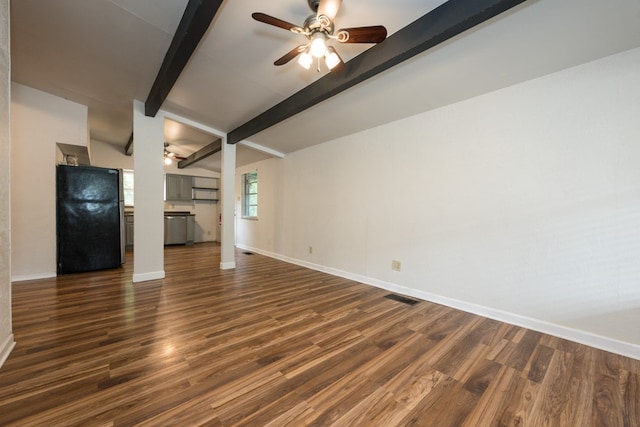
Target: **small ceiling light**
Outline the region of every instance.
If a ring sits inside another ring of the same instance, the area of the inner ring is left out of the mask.
[[[325,63],[327,67],[331,70],[332,70],[338,65],[343,62],[342,61],[336,50],[331,46],[327,46],[327,51],[325,55]]]
[[[300,55],[297,62],[304,68],[308,70],[310,69],[313,59],[313,57],[306,51],[301,54]]]
[[[171,165],[172,163],[172,159],[170,157],[166,156],[165,156],[164,160],[164,164],[167,165]]]
[[[317,32],[312,35],[312,39],[309,50],[311,55],[317,58],[321,58],[325,55],[327,48],[325,41],[325,34],[322,32]]]

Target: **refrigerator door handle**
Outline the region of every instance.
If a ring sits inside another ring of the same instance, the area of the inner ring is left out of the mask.
[[[122,169],[118,169],[118,193],[119,203],[120,237],[120,258],[121,264],[125,264],[125,259],[126,229],[124,219],[124,208],[125,210],[124,193],[123,188],[124,174]]]
[[[124,211],[124,203],[122,200],[119,203],[120,229],[120,258],[121,264],[125,264],[125,238],[126,240],[125,234]]]

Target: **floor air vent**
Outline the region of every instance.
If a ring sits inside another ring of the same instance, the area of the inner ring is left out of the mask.
[[[394,294],[389,294],[384,297],[386,298],[400,302],[411,305],[414,305],[420,302],[419,300],[414,300],[400,295]]]
[[[244,253],[242,254],[249,255],[253,255],[253,253],[251,252],[246,251],[241,253]]]

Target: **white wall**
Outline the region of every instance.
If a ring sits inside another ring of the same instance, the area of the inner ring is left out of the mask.
[[[11,168],[12,254],[12,280],[16,281],[56,276],[56,229],[55,184],[56,142],[83,146],[87,146],[87,125],[88,107],[12,82],[11,91],[11,116],[12,160]]]
[[[87,146],[88,118],[87,107],[23,85],[11,83],[11,128],[12,146],[11,167],[2,170],[7,173],[11,170],[11,211],[13,218],[11,225],[11,276],[13,282],[56,276],[56,235],[55,188],[56,142]],[[96,166],[134,169],[133,157],[123,155],[115,146],[94,140],[89,147],[92,164]],[[216,205],[202,206],[194,206],[194,213],[202,225],[198,227],[200,241],[216,239],[217,209]],[[181,173],[215,176],[212,172],[200,169],[189,170]],[[162,176],[155,185],[162,189]],[[159,156],[161,160],[163,146],[159,144]],[[162,207],[157,211],[162,215]],[[159,141],[163,139],[160,134]]]
[[[199,242],[216,241],[218,236],[217,229],[218,208],[217,204],[208,202],[197,202],[188,204],[170,203],[165,203],[164,208],[165,211],[189,211],[195,214],[196,225],[195,242]],[[102,167],[127,169],[134,170],[134,157],[125,155],[122,146],[117,146],[97,140],[91,140],[90,145],[90,152],[92,165]],[[191,167],[184,169],[178,169],[176,161],[169,165],[165,165],[164,168],[165,173],[199,176],[214,177],[219,177],[219,173],[205,169],[196,167]],[[159,161],[163,161],[161,157]]]
[[[261,248],[263,251],[276,252],[278,247],[282,247],[281,236],[282,238],[281,227],[283,199],[282,190],[282,171],[283,159],[273,158],[236,168],[236,194],[235,201],[236,241],[247,247]],[[242,219],[242,174],[258,171],[259,204],[258,211],[258,219]]]
[[[108,168],[112,168],[134,170],[134,157],[125,155],[123,147],[93,139],[91,139],[89,145],[91,164],[93,166]]]
[[[0,150],[3,154],[0,158],[0,303],[0,367],[1,367],[15,344],[13,339],[11,315],[11,210],[10,206],[11,194],[11,146],[10,97],[11,91],[10,80],[11,74],[9,28],[9,0],[1,0],[0,5]]]
[[[269,236],[253,236],[248,228],[238,231],[239,245],[320,269],[447,304],[640,358],[640,95],[640,49],[636,49],[291,154],[284,159],[282,186],[283,198],[282,222],[275,231],[283,243],[269,246]],[[260,193],[269,192],[266,185],[280,185],[278,179],[260,181]],[[391,260],[401,260],[402,272],[391,271]],[[273,233],[259,228],[258,233]]]

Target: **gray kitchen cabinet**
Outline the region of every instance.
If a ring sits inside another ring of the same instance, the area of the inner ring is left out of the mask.
[[[192,175],[165,174],[165,201],[170,202],[192,203]]]
[[[195,216],[191,215],[187,216],[186,231],[186,242],[184,242],[188,245],[192,245],[194,244],[195,236]]]
[[[134,215],[125,215],[124,219],[125,227],[125,246],[129,248],[133,247],[134,237]]]

